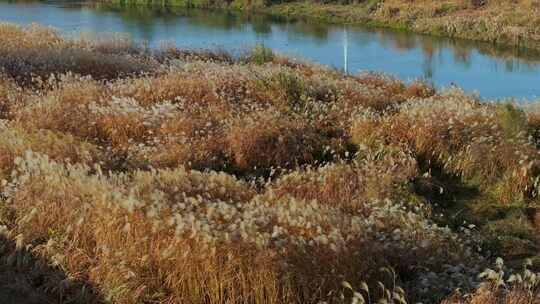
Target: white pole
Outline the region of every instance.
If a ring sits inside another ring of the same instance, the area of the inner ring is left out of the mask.
[[[348,38],[347,31],[346,27],[344,27],[343,38],[343,43],[344,61],[344,71],[347,75],[348,71]]]

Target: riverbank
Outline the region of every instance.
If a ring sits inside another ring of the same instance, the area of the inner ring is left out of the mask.
[[[540,268],[540,205],[540,111],[535,103],[526,108],[482,101],[455,88],[441,93],[421,82],[405,83],[391,77],[373,74],[349,75],[316,65],[291,61],[261,46],[238,58],[223,52],[194,52],[168,47],[152,50],[115,35],[93,40],[83,37],[66,38],[49,28],[0,24],[0,278],[17,276],[17,281],[0,286],[16,304],[35,303],[35,298],[58,299],[62,303],[321,303],[352,303],[354,296],[395,303],[502,303],[536,303],[540,294],[540,274],[531,275]],[[521,273],[522,280],[509,281],[503,289],[499,284],[513,273]]]
[[[540,2],[533,0],[515,1],[448,0],[444,1],[372,0],[351,4],[320,3],[308,1],[298,1],[279,3],[268,1],[235,0],[231,2],[202,0],[174,0],[162,2],[132,1],[121,1],[111,0],[115,2],[160,5],[169,5],[199,8],[211,8],[232,9],[267,13],[287,18],[304,18],[334,23],[360,24],[377,27],[384,27],[418,33],[486,42],[504,46],[509,46],[518,48],[540,50]]]
[[[270,11],[281,15],[293,17],[311,17],[332,22],[360,23],[375,26],[382,26],[400,30],[405,30],[425,34],[488,42],[505,46],[513,46],[521,48],[540,49],[540,4],[530,1],[523,1],[515,3],[508,1],[492,3],[494,1],[484,1],[488,4],[476,7],[470,3],[475,1],[407,1],[401,0],[390,1],[371,1],[371,5],[331,5],[304,3],[293,3],[270,6]]]

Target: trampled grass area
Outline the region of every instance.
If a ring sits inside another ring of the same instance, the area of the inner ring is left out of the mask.
[[[170,48],[147,50],[120,36],[97,39],[66,39],[51,30],[37,26],[23,28],[3,23],[0,28],[0,173],[2,180],[0,210],[0,277],[17,277],[14,283],[0,285],[12,299],[43,297],[45,303],[347,303],[361,299],[434,303],[539,303],[539,242],[540,216],[538,200],[540,116],[532,104],[525,109],[509,104],[492,104],[467,95],[457,89],[439,92],[420,82],[406,84],[392,77],[370,74],[351,76],[313,64],[293,62],[259,46],[240,58],[217,52],[193,52]]]

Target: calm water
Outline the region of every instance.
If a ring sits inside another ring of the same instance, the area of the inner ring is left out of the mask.
[[[392,74],[406,80],[421,78],[432,82],[440,88],[455,84],[471,92],[478,92],[483,98],[500,98],[535,99],[540,97],[540,54],[493,47],[489,44],[437,38],[387,30],[376,30],[353,26],[338,26],[305,21],[286,21],[266,16],[214,11],[189,10],[178,8],[159,8],[80,4],[54,1],[40,2],[0,1],[0,21],[27,24],[34,22],[55,27],[65,33],[84,32],[124,32],[139,41],[146,41],[152,46],[157,46],[165,41],[176,43],[178,47],[195,48],[220,48],[235,51],[260,43],[292,57],[306,59],[355,73],[367,70]]]

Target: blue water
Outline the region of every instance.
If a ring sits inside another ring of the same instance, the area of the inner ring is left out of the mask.
[[[0,21],[22,24],[37,23],[54,27],[67,34],[81,32],[104,33],[119,32],[128,34],[137,41],[144,41],[154,47],[166,42],[187,48],[219,48],[232,51],[238,51],[260,43],[290,57],[309,60],[355,73],[368,70],[390,74],[406,80],[423,79],[443,88],[455,84],[470,92],[477,92],[484,98],[496,98],[535,99],[540,96],[540,53],[497,48],[492,45],[459,40],[445,39],[381,29],[374,30],[358,26],[341,26],[301,20],[289,21],[259,14],[253,15],[220,11],[209,11],[177,8],[137,7],[130,6],[49,1],[45,2],[0,1]]]

